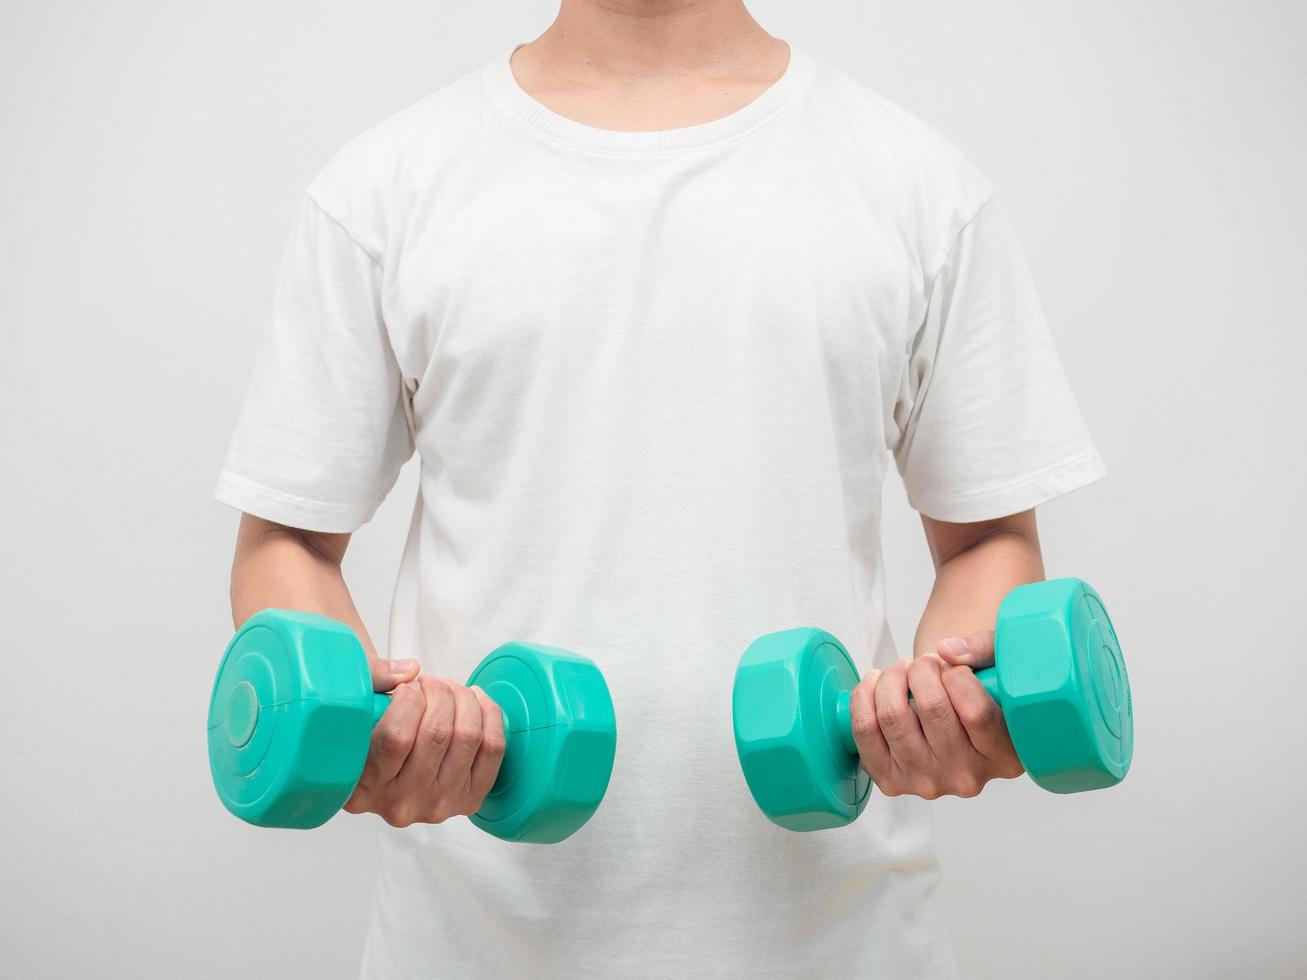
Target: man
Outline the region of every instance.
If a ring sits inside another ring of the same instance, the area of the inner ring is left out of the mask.
[[[993,659],[989,626],[1006,591],[1044,576],[1032,508],[1103,473],[1052,347],[1022,258],[989,184],[942,136],[806,51],[767,35],[738,0],[566,0],[550,29],[350,141],[311,182],[301,203],[253,381],[217,493],[243,512],[231,587],[236,622],[269,605],[312,610],[352,624],[374,661],[375,688],[395,692],[348,810],[384,817],[365,976],[947,976],[955,969],[938,907],[928,798],[976,795],[988,780],[1021,773],[998,711],[970,672]],[[851,701],[862,762],[879,789],[859,823],[839,832],[791,835],[768,822],[753,805],[734,756],[730,710],[733,670],[743,648],[760,633],[812,623],[840,635],[868,673]],[[617,760],[606,801],[583,831],[556,847],[505,844],[450,816],[475,812],[494,780],[504,747],[501,716],[483,693],[457,683],[488,650],[509,638],[550,643],[593,657],[606,673],[620,723]],[[395,591],[387,659],[378,658],[339,570],[350,534],[369,519],[416,448],[421,485]],[[886,626],[879,542],[880,484],[893,461],[922,520],[938,574],[910,659],[897,661]]]

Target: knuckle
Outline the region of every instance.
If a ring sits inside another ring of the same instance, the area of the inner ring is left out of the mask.
[[[402,732],[394,728],[386,728],[377,730],[376,739],[376,750],[379,755],[388,757],[402,754],[408,746],[408,740]]]
[[[452,688],[449,681],[444,678],[428,675],[422,675],[423,690],[430,696],[447,696],[452,695]]]
[[[938,675],[941,661],[936,654],[926,653],[913,659],[908,668],[909,679],[920,679]]]
[[[493,759],[502,759],[506,751],[506,739],[504,735],[496,731],[484,734],[481,743],[481,752]]]
[[[452,735],[452,743],[462,749],[474,751],[480,747],[483,737],[481,729],[467,725],[455,726]]]
[[[438,749],[443,749],[448,747],[453,736],[453,728],[447,720],[437,719],[423,723],[420,730],[423,742],[428,746]]]
[[[395,805],[382,809],[379,813],[388,825],[401,829],[410,826],[414,821],[414,814],[406,807]]]
[[[951,791],[951,795],[966,799],[974,798],[980,794],[984,781],[974,774],[966,774],[957,778]]]
[[[905,727],[907,719],[907,714],[910,710],[905,701],[894,701],[877,706],[877,715],[879,724],[887,733],[896,734],[902,731]]]
[[[933,781],[923,781],[915,788],[915,794],[921,798],[930,801],[938,799],[941,794],[939,789]]]
[[[852,721],[852,729],[855,740],[862,741],[876,734],[878,727],[877,718],[874,711],[868,711],[854,717]]]
[[[877,727],[874,722],[869,721],[865,719],[860,719],[853,722],[852,727],[852,731],[855,742],[862,743],[874,735],[877,731]]]
[[[918,715],[927,721],[938,721],[946,719],[952,712],[952,706],[947,696],[940,692],[930,692],[922,696],[916,697],[915,702]]]
[[[959,717],[970,727],[981,728],[991,726],[996,723],[1000,714],[998,706],[989,698],[970,697],[963,700],[959,707]]]
[[[988,725],[992,717],[992,712],[985,704],[969,699],[959,704],[957,708],[958,717],[967,728],[982,728]]]
[[[427,822],[438,825],[443,823],[452,817],[458,815],[458,811],[454,808],[450,807],[444,800],[437,802],[432,808],[427,817]]]

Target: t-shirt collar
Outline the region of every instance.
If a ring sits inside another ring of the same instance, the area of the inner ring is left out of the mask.
[[[778,114],[802,93],[813,75],[813,63],[808,51],[788,41],[791,56],[781,77],[745,106],[727,115],[704,123],[672,129],[648,131],[624,131],[601,129],[578,122],[551,110],[521,88],[510,66],[511,54],[522,45],[516,44],[484,67],[483,74],[488,94],[496,104],[547,136],[579,146],[611,153],[655,153],[700,148],[731,140],[763,125]]]

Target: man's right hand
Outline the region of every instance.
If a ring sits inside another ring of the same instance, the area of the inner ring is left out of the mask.
[[[475,814],[493,786],[504,755],[505,739],[501,709],[479,688],[470,688],[448,679],[420,673],[416,660],[391,661],[379,659],[372,661],[374,691],[391,693],[391,703],[374,729],[364,771],[344,809],[350,813],[375,812],[396,828],[418,823],[439,823],[454,816]]]

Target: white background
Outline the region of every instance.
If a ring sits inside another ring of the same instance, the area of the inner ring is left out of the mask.
[[[5,641],[0,663],[0,974],[7,976],[353,976],[365,919],[372,818],[340,817],[318,833],[260,832],[225,815],[208,782],[203,723],[214,666],[231,629],[225,591],[236,516],[209,498],[271,296],[275,269],[300,189],[345,139],[545,28],[555,9],[548,3],[325,2],[4,2],[0,7],[0,450],[0,587]],[[1307,11],[1298,3],[1062,2],[788,4],[774,0],[751,7],[766,28],[843,67],[951,135],[996,182],[1029,254],[1067,368],[1110,469],[1109,478],[1040,512],[1050,574],[1078,574],[1099,586],[1122,633],[1135,693],[1138,746],[1131,778],[1112,792],[1056,798],[1023,781],[991,786],[978,800],[937,803],[948,912],[964,976],[1285,976],[1307,972],[1303,664],[1304,400],[1307,128]],[[346,571],[379,641],[415,483],[411,467],[375,522],[357,535]],[[886,535],[895,635],[907,642],[931,578],[918,527],[896,481],[887,486]]]

